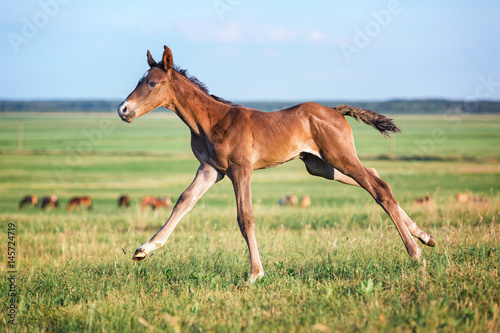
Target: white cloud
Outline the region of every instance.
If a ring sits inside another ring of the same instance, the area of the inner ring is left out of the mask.
[[[244,33],[245,41],[248,42],[260,44],[265,44],[286,43],[294,41],[297,37],[297,33],[294,31],[283,27],[279,27],[270,25],[254,24],[250,24],[244,27]]]
[[[325,41],[329,39],[327,35],[319,31],[316,30],[309,33],[308,33],[307,37],[310,41],[319,42]]]
[[[213,42],[227,44],[240,44],[245,43],[266,45],[271,44],[286,44],[296,42],[308,42],[318,44],[338,44],[338,38],[333,38],[321,31],[317,30],[295,30],[280,26],[256,24],[243,24],[233,21],[216,22],[200,21],[180,21],[178,24],[178,31],[188,40],[199,42]]]
[[[293,31],[285,28],[279,27],[275,28],[271,28],[268,33],[269,38],[273,41],[286,43],[287,42],[293,41],[297,36],[296,32]]]
[[[241,34],[239,25],[235,22],[223,22],[217,24],[199,21],[193,21],[189,22],[185,21],[181,21],[178,25],[179,31],[188,39],[192,41],[227,42],[237,42],[241,40]]]

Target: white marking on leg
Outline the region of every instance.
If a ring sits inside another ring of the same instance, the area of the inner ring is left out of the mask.
[[[149,241],[141,246],[135,251],[140,250],[148,254],[153,251],[161,247],[163,245],[153,242]]]
[[[429,243],[430,238],[429,234],[420,229],[416,223],[412,220],[411,219],[402,208],[398,205],[399,211],[401,215],[411,234],[419,239],[425,244]]]

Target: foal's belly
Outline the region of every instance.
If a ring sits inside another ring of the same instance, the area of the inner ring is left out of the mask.
[[[274,167],[280,165],[297,158],[303,152],[310,152],[317,155],[315,152],[317,149],[313,141],[302,131],[295,133],[297,131],[290,130],[284,131],[279,135],[275,135],[272,139],[268,136],[265,140],[255,140],[252,151],[252,158],[254,169],[262,169]]]
[[[310,153],[314,155],[319,156],[319,154],[311,147],[306,143],[299,145],[283,145],[278,147],[274,147],[271,145],[266,146],[264,149],[255,150],[253,154],[253,162],[254,170],[270,168],[283,164],[299,157],[301,153],[306,152]]]

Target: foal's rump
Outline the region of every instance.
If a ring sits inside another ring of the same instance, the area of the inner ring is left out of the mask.
[[[400,133],[399,129],[391,119],[370,110],[344,105],[332,108],[313,102],[307,102],[283,110],[267,113],[249,109],[250,114],[248,126],[251,126],[253,137],[252,145],[254,169],[270,168],[282,164],[299,157],[305,161],[309,172],[329,179],[333,178],[333,166],[346,161],[347,155],[351,158],[356,156],[352,131],[350,125],[344,116],[350,116],[375,128],[387,137],[391,133]],[[327,164],[323,158],[329,156]]]

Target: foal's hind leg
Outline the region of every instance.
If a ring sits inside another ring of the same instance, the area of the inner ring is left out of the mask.
[[[393,221],[411,258],[420,259],[421,251],[417,245],[411,235],[399,211],[399,207],[394,198],[390,189],[389,185],[371,174],[367,170],[359,161],[354,154],[355,160],[352,156],[350,161],[334,159],[332,160],[328,158],[327,163],[331,161],[335,168],[339,169],[344,173],[352,177],[362,187],[369,192],[378,204],[386,211]]]
[[[328,164],[322,159],[310,153],[303,152],[300,156],[301,160],[305,163],[308,172],[313,175],[322,177],[331,180],[335,180],[348,185],[360,186],[355,180],[350,177],[345,175]],[[419,239],[423,243],[429,246],[435,246],[435,242],[432,236],[419,228],[416,223],[412,221],[404,211],[398,206],[400,214],[403,220],[411,234]],[[374,176],[379,178],[376,169],[372,168],[365,169]]]
[[[313,135],[321,157],[326,163],[330,165],[330,171],[335,169],[339,170],[344,174],[352,178],[362,187],[369,192],[378,204],[388,213],[395,225],[409,254],[412,258],[419,259],[421,254],[421,250],[417,245],[411,235],[405,223],[390,189],[389,185],[368,171],[360,162],[356,154],[353,143],[352,134],[346,131],[344,132],[348,125],[346,121],[347,126],[337,127],[325,127],[324,123],[313,124],[312,129]],[[312,163],[306,159],[312,159],[311,154],[302,154],[301,157],[307,165]],[[318,172],[317,174],[326,178],[333,179],[328,173],[324,175]],[[315,174],[314,171],[308,168],[309,172]]]
[[[410,218],[402,208],[398,204],[399,211],[403,220],[411,234],[420,240],[424,244],[432,247],[436,245],[433,236],[428,233],[421,230],[419,226]],[[338,170],[334,170],[334,180],[338,181],[345,184],[357,186],[361,186],[353,179],[345,175]],[[377,178],[380,178],[376,169],[372,168],[367,168],[367,171]]]

